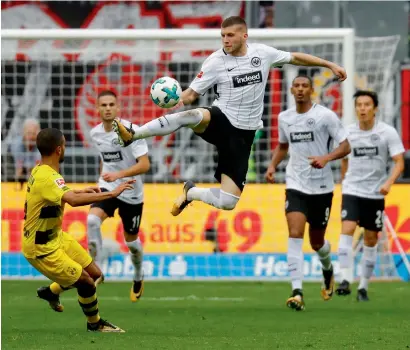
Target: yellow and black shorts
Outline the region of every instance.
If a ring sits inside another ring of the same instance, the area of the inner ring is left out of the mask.
[[[62,234],[62,244],[59,249],[43,257],[31,259],[32,258],[27,258],[28,262],[37,270],[45,276],[64,287],[70,286],[77,282],[81,275],[84,268],[91,264],[92,258],[84,248],[70,235],[64,232]]]

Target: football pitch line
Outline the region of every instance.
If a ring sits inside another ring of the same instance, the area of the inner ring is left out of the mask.
[[[145,301],[166,302],[192,301],[196,301],[200,302],[204,301],[225,302],[245,302],[248,298],[240,297],[199,297],[195,295],[189,295],[187,296],[175,296],[153,297],[143,297],[140,299]],[[129,301],[129,296],[98,296],[98,300],[105,301],[111,301],[118,302]],[[69,297],[61,296],[61,302],[70,301],[76,302],[79,300],[74,297]],[[18,296],[13,297],[9,298],[15,301],[20,301],[27,298]]]

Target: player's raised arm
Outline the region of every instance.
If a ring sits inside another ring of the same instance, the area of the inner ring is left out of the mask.
[[[88,205],[93,203],[102,201],[110,198],[114,198],[119,196],[124,190],[128,190],[133,188],[133,184],[136,180],[130,180],[122,183],[113,190],[108,192],[92,193],[79,193],[71,190],[63,194],[61,200],[69,204],[73,207]]]
[[[304,66],[315,66],[327,68],[331,70],[339,79],[340,82],[346,80],[347,76],[345,69],[337,64],[315,56],[309,54],[297,52],[291,52],[291,59],[289,63],[293,65]]]

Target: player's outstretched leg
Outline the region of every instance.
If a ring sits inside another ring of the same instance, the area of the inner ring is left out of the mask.
[[[129,249],[131,260],[134,266],[134,270],[133,283],[131,287],[130,294],[130,300],[133,302],[137,302],[142,297],[144,289],[143,270],[143,247],[141,242],[139,238],[131,241],[127,241],[126,243]]]
[[[117,119],[112,122],[113,129],[117,134],[121,145],[126,146],[136,140],[156,136],[162,136],[170,134],[176,131],[182,127],[188,127],[193,128],[202,122],[203,114],[200,109],[193,109],[191,110],[185,111],[162,116],[147,123],[138,128],[128,128],[123,125],[120,120]]]
[[[233,210],[238,202],[240,197],[222,190],[223,189],[217,188],[204,188],[196,187],[192,181],[187,181],[184,185],[183,189],[183,193],[176,199],[171,210],[171,214],[175,216],[179,215],[193,200],[201,201],[210,205],[216,208],[224,210]]]
[[[98,301],[96,293],[96,289],[94,280],[90,276],[84,269],[80,278],[75,284],[78,292],[78,298],[79,304],[83,312],[87,319],[87,330],[94,332],[107,332],[122,333],[125,331],[118,327],[100,318],[98,305]]]

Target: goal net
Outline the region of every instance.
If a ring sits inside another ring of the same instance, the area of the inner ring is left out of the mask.
[[[283,212],[284,198],[284,161],[277,174],[277,185],[265,185],[263,179],[272,151],[278,141],[277,117],[280,111],[292,106],[293,101],[289,92],[290,82],[297,73],[304,73],[313,77],[315,88],[314,100],[334,110],[346,124],[354,120],[352,96],[356,88],[371,89],[380,93],[382,112],[386,106],[385,91],[399,37],[356,38],[352,29],[252,29],[249,33],[249,42],[259,42],[289,51],[300,51],[313,54],[346,66],[349,79],[342,84],[337,82],[328,69],[286,66],[282,69],[271,69],[265,94],[263,120],[265,127],[257,132],[249,164],[246,189],[236,209],[231,212],[218,211],[208,206],[196,203],[175,219],[169,214],[174,198],[180,193],[183,181],[188,179],[211,186],[215,181],[213,175],[217,160],[214,148],[194,135],[190,129],[181,129],[172,135],[147,139],[152,169],[145,176],[145,201],[140,234],[145,250],[145,274],[147,278],[287,278],[286,252],[287,246],[287,229]],[[99,155],[90,143],[89,130],[100,122],[95,107],[97,93],[105,88],[113,89],[119,97],[122,117],[140,125],[167,112],[152,104],[148,92],[153,81],[162,76],[171,76],[178,80],[184,90],[199,72],[202,63],[209,54],[220,48],[220,30],[184,30],[2,30],[2,276],[20,278],[37,276],[20,254],[25,190],[24,175],[20,174],[21,167],[30,169],[35,157],[23,140],[26,125],[36,120],[42,128],[53,127],[63,130],[67,144],[65,161],[61,166],[61,172],[71,187],[81,188],[97,181],[99,169]],[[121,223],[117,213],[114,218],[107,219],[102,226],[106,259],[103,268],[108,278],[131,278],[132,267],[123,238]],[[63,228],[87,247],[86,221],[88,209],[66,207]],[[327,236],[336,252],[340,224],[340,188],[337,188]],[[305,277],[314,279],[320,277],[319,262],[305,242]],[[212,89],[192,106],[210,106],[214,96]],[[338,163],[334,163],[335,179],[339,179]]]

